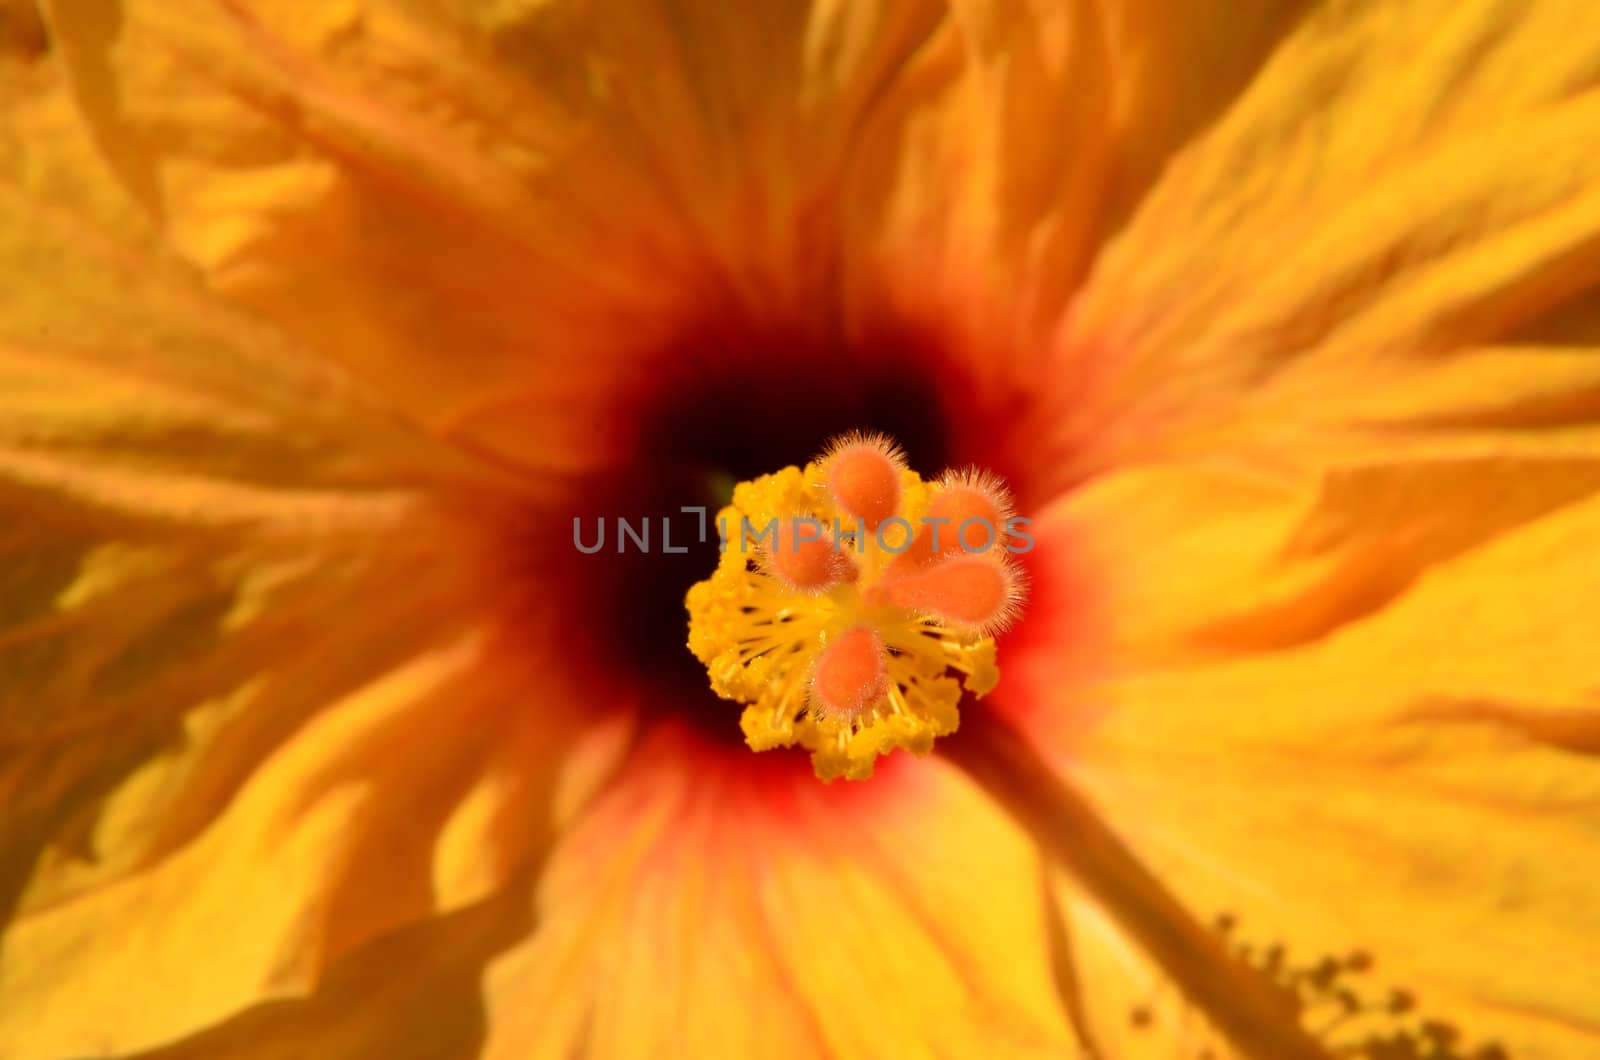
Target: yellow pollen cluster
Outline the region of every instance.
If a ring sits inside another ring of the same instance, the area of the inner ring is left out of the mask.
[[[689,648],[707,667],[714,692],[747,705],[740,721],[747,743],[755,751],[798,745],[808,750],[821,780],[869,778],[877,758],[899,747],[925,755],[936,738],[956,731],[962,688],[982,697],[998,683],[993,635],[1015,615],[1021,596],[1020,577],[1006,544],[1010,505],[1000,482],[984,474],[952,473],[928,483],[906,468],[895,446],[879,436],[843,437],[803,470],[793,466],[739,485],[717,519],[724,549],[715,572],[688,592]]]

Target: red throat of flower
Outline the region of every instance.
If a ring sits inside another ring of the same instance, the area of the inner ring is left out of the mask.
[[[716,572],[689,592],[690,648],[707,667],[717,694],[746,704],[740,725],[754,750],[799,745],[811,751],[815,771],[824,779],[869,777],[875,758],[898,747],[926,754],[937,737],[956,730],[962,688],[980,697],[997,684],[994,637],[1019,614],[1024,591],[1007,525],[1014,518],[1005,488],[991,476],[967,470],[928,483],[906,468],[897,446],[882,436],[852,434],[836,441],[805,469],[791,467],[737,486],[730,506],[719,514],[724,550]]]

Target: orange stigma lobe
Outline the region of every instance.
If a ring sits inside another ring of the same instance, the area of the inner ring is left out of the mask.
[[[900,499],[899,462],[891,445],[883,440],[869,437],[847,439],[829,458],[827,481],[829,491],[838,507],[873,528],[895,514]]]
[[[820,590],[848,579],[853,570],[849,560],[835,545],[829,532],[815,518],[781,519],[774,535],[774,543],[766,555],[767,563],[772,573],[795,588],[805,590]]]
[[[1000,506],[979,488],[964,485],[949,487],[930,504],[928,517],[948,519],[939,543],[941,553],[947,555],[960,551],[980,553],[999,546],[999,538],[1003,531],[1004,515]]]
[[[823,714],[851,716],[862,713],[882,699],[887,694],[888,678],[885,647],[877,634],[865,626],[848,630],[834,638],[817,657],[812,676],[813,703]]]
[[[897,606],[928,613],[961,626],[991,631],[1003,628],[1011,619],[1018,595],[1014,577],[1002,564],[978,555],[957,555],[898,576],[886,586],[887,597]]]
[[[1004,547],[1005,522],[1010,512],[1001,498],[978,484],[961,483],[947,486],[931,503],[914,542],[894,562],[893,569],[897,574],[958,553],[983,553]]]

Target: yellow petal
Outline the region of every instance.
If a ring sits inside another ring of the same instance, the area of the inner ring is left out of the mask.
[[[1109,77],[1114,104],[1113,134],[1116,144],[1110,190],[1101,225],[1106,234],[1117,230],[1171,157],[1231,106],[1278,44],[1314,5],[1308,0],[1235,0],[1222,15],[1212,0],[1118,0],[1105,6]]]
[[[467,726],[480,719],[470,701],[443,710],[440,694],[470,671],[482,646],[469,640],[426,657],[339,702],[254,770],[223,813],[192,842],[154,865],[21,918],[6,932],[6,962],[0,974],[0,1041],[8,1055],[39,1058],[141,1048],[214,1023],[247,1002],[301,990],[314,981],[321,964],[374,935],[431,911],[424,860],[451,797],[451,778],[474,766],[482,750],[467,740],[440,754],[434,728],[443,717]]]
[[[1138,467],[1097,480],[1048,512],[1039,525],[1040,549],[1076,548],[1086,566],[1104,573],[1098,580],[1103,665],[1119,673],[1182,659],[1285,648],[1308,643],[1381,610],[1431,571],[1504,533],[1600,493],[1600,435],[1575,429],[1528,437],[1442,428],[1436,431],[1395,430],[1346,435],[1294,434],[1213,458]],[[1393,391],[1389,400],[1402,404],[1404,393]]]
[[[851,316],[868,328],[884,315],[902,314],[924,325],[969,328],[987,355],[971,368],[983,380],[1004,374],[1006,356],[1037,353],[1040,323],[1058,313],[1089,259],[1107,183],[1108,151],[1114,117],[1100,20],[1091,3],[995,4],[960,2],[907,64],[862,132],[862,149],[847,189],[845,252],[850,274],[845,286]],[[930,304],[951,320],[927,321]]]
[[[6,789],[19,792],[13,808],[27,824],[5,836],[28,847],[105,794],[105,786],[160,749],[184,711],[211,700],[219,712],[254,672],[248,654],[263,642],[288,640],[293,630],[257,620],[285,600],[289,617],[335,598],[384,560],[350,553],[354,540],[374,540],[421,511],[421,494],[404,482],[430,462],[403,459],[420,448],[361,406],[347,387],[298,369],[274,337],[217,311],[191,284],[137,244],[107,237],[108,230],[127,236],[78,136],[49,97],[41,95],[13,116],[31,135],[0,183],[0,269],[31,281],[13,288],[0,313],[0,512],[4,512],[4,603],[0,605],[0,716],[9,749]],[[26,880],[33,854],[8,850],[2,891],[14,895]],[[373,426],[370,456],[339,460],[340,446],[364,422]],[[215,536],[222,526],[251,526],[274,543],[240,543]],[[102,730],[135,719],[123,745],[70,737]],[[344,541],[319,536],[337,528]]]
[[[122,211],[68,112],[46,93],[7,102],[9,128],[29,132],[0,168],[0,273],[30,277],[0,304],[0,797],[0,906],[5,924],[0,982],[0,1053],[27,1058],[118,1052],[176,1038],[270,996],[311,990],[325,962],[400,924],[461,907],[506,884],[557,827],[556,803],[574,804],[603,771],[604,746],[585,756],[587,780],[555,770],[572,689],[522,642],[511,652],[494,632],[504,602],[483,569],[487,536],[506,514],[484,488],[490,477],[412,431],[353,384],[274,331],[218,303],[183,269],[149,248],[146,229]],[[547,639],[543,620],[522,616],[518,634]],[[522,708],[534,683],[551,700],[535,713]],[[458,724],[459,742],[440,742],[440,723]]]
[[[1081,1036],[1091,1055],[1130,1060],[1162,1060],[1207,1048],[1218,1058],[1230,1056],[1226,1040],[1212,1032],[1141,949],[1126,937],[1107,913],[1066,879],[1055,880],[1054,898],[1059,904],[1058,944],[1064,964],[1071,969]]]
[[[843,243],[845,319],[856,341],[869,348],[894,326],[930,333],[958,360],[963,412],[1006,419],[1011,429],[975,440],[985,457],[1022,473],[1038,496],[1051,496],[1080,477],[1100,446],[1085,444],[1084,395],[1100,386],[1108,355],[1090,335],[1061,349],[1060,320],[1102,248],[1174,153],[1229,106],[1306,5],[1260,0],[1231,4],[1224,19],[1211,3],[1132,0],[1098,4],[957,2],[893,79],[865,125],[845,189]],[[1108,433],[1098,416],[1092,428]]]
[[[1060,314],[1102,237],[1114,231],[1172,153],[1229,105],[1307,4],[1254,0],[1230,5],[1226,18],[1202,0],[1121,0],[1112,4],[958,2],[898,76],[863,133],[861,158],[852,175],[848,251],[862,285],[847,285],[859,313],[883,313],[885,296],[900,312],[926,316],[929,283],[956,299],[976,339],[1010,353],[1039,352],[1040,336],[1031,329]],[[996,366],[978,364],[980,375]]]
[[[641,354],[665,356],[688,317],[816,317],[812,296],[832,281],[817,236],[861,111],[931,21],[930,3],[685,4],[668,13],[651,4],[509,3],[482,7],[357,0],[305,6],[280,0],[200,4],[181,12],[162,0],[53,4],[53,24],[84,109],[119,174],[218,291],[279,321],[309,346],[350,366],[422,422],[539,465],[591,467],[626,451],[627,431],[594,432],[596,419],[628,424],[616,408],[620,388],[639,384]]]
[[[92,218],[100,229],[114,231],[126,242],[147,246],[154,229],[103,162],[77,108],[58,63],[51,62],[51,42],[42,17],[33,0],[0,0],[0,178],[1,186],[25,192],[33,199],[68,205],[76,216]]]
[[[1375,964],[1351,986],[1376,1010],[1328,1031],[1331,1043],[1352,1045],[1436,1020],[1457,1028],[1469,1048],[1497,1041],[1510,1055],[1572,1057],[1595,1049],[1593,1015],[1600,1001],[1592,978],[1575,974],[1600,926],[1600,907],[1588,882],[1600,868],[1592,811],[1600,791],[1591,762],[1600,711],[1593,671],[1595,541],[1600,515],[1594,492],[1527,460],[1521,485],[1480,467],[1472,487],[1441,481],[1423,464],[1405,489],[1324,491],[1309,515],[1252,525],[1244,513],[1269,509],[1260,490],[1219,488],[1219,516],[1241,532],[1191,531],[1196,519],[1168,523],[1168,546],[1150,539],[1139,558],[1173,579],[1168,611],[1151,581],[1144,597],[1164,616],[1194,610],[1190,634],[1220,613],[1272,613],[1273,574],[1300,561],[1332,564],[1327,584],[1357,584],[1378,566],[1339,567],[1363,543],[1374,542],[1409,576],[1382,598],[1336,609],[1339,622],[1273,643],[1270,622],[1205,657],[1158,656],[1146,649],[1180,628],[1170,620],[1122,647],[1141,664],[1076,689],[1061,715],[1064,761],[1113,825],[1202,920],[1229,913],[1258,960],[1275,943],[1296,966],[1363,950]],[[1237,575],[1253,566],[1269,601],[1233,592],[1208,569],[1214,560]],[[1414,996],[1416,1009],[1397,1015],[1381,1011],[1394,988]],[[1312,1025],[1337,1015],[1338,1003],[1326,998]],[[1477,520],[1477,537],[1450,525]]]
[[[487,981],[492,1033],[487,1057],[806,1056],[1060,1056],[1072,1043],[1054,997],[1041,930],[1037,862],[1030,846],[984,798],[936,761],[884,767],[870,786],[824,788],[800,772],[751,776],[667,729],[643,747],[621,780],[555,851],[540,893],[540,927],[529,943],[496,962]]]
[[[0,63],[21,65],[37,61],[48,49],[48,35],[35,0],[0,0]]]
[[[484,965],[495,953],[527,930],[528,912],[524,892],[514,890],[444,917],[414,925],[366,944],[332,964],[314,994],[309,997],[266,1001],[207,1031],[136,1055],[138,1060],[281,1060],[286,1057],[475,1057],[484,1035],[479,979]]]
[[[1097,421],[1083,430],[1109,451],[1126,453],[1173,446],[1173,431],[1198,430],[1252,410],[1287,417],[1373,386],[1372,374],[1400,362],[1500,339],[1564,304],[1600,278],[1600,163],[1585,146],[1600,128],[1600,97],[1578,89],[1600,54],[1600,14],[1557,0],[1511,5],[1477,2],[1338,6],[1306,19],[1222,120],[1173,161],[1123,233],[1107,248],[1069,321],[1068,347],[1107,367]]]

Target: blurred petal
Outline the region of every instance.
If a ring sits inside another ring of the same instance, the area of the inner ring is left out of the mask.
[[[1309,0],[1236,0],[1228,5],[1224,18],[1211,0],[1117,0],[1104,6],[1109,59],[1107,75],[1113,80],[1115,159],[1103,230],[1110,233],[1137,203],[1171,157],[1231,106],[1284,37],[1314,4]]]
[[[48,51],[48,34],[35,0],[0,0],[0,65],[28,65],[38,60]]]
[[[1093,5],[1079,2],[1000,5],[961,2],[903,70],[863,131],[861,155],[851,174],[846,233],[847,275],[843,290],[855,318],[896,311],[923,320],[933,305],[956,319],[936,323],[966,327],[984,339],[985,358],[971,367],[981,375],[1005,375],[1007,355],[1034,352],[1041,315],[1058,314],[1087,262],[1104,197],[1113,103],[1108,94],[1102,24]]]
[[[1082,1033],[1091,1055],[1128,1060],[1168,1060],[1174,1055],[1193,1055],[1206,1048],[1218,1060],[1229,1055],[1226,1042],[1214,1034],[1135,942],[1129,940],[1101,907],[1067,880],[1057,880],[1054,897],[1059,904],[1058,946],[1077,986]]]
[[[527,930],[528,911],[523,893],[510,889],[493,899],[442,917],[413,925],[377,939],[333,963],[314,994],[308,997],[267,1001],[202,1034],[136,1055],[136,1060],[282,1060],[286,1057],[469,1057],[481,1045],[486,1027],[479,980],[484,965],[498,949]]]
[[[1587,147],[1600,127],[1600,96],[1590,89],[1600,52],[1600,11],[1555,0],[1519,4],[1475,3],[1333,6],[1305,20],[1216,127],[1175,158],[1125,231],[1107,248],[1072,315],[1067,336],[1072,355],[1110,363],[1091,411],[1074,425],[1109,461],[1166,452],[1238,417],[1294,418],[1375,387],[1375,376],[1401,364],[1503,339],[1600,282],[1600,162]]]
[[[1042,948],[1038,866],[1032,848],[991,804],[940,764],[899,761],[869,787],[822,787],[794,772],[754,773],[711,757],[686,770],[684,760],[711,753],[669,730],[643,749],[622,779],[556,850],[540,893],[541,927],[531,941],[493,966],[488,987],[492,1034],[488,1057],[817,1056],[1061,1056],[1073,1040],[1060,1015]]]
[[[437,695],[472,659],[465,644],[425,658],[331,708],[258,769],[212,826],[178,852],[147,869],[22,918],[6,934],[6,962],[0,988],[15,1019],[0,1024],[9,1055],[49,1057],[126,1049],[160,1042],[231,1014],[242,1002],[304,988],[327,958],[427,907],[427,896],[405,893],[427,877],[408,872],[407,857],[431,835],[418,811],[440,812],[417,794],[445,775],[468,769],[472,756],[458,746],[452,755],[406,755],[408,747],[430,746],[421,725],[439,720]],[[383,859],[370,847],[372,834],[387,832],[397,840]]]
[[[959,301],[964,323],[1006,354],[1040,354],[1040,327],[1056,318],[1079,283],[1101,239],[1115,228],[1172,153],[1231,103],[1307,4],[1257,0],[1231,5],[1226,18],[1201,0],[994,4],[960,1],[902,71],[871,116],[852,175],[845,253],[859,275],[844,288],[857,313],[880,313],[885,295],[903,312],[926,314],[929,284]]]
[[[1044,500],[1081,478],[1096,457],[1079,426],[1110,365],[1097,348],[1061,367],[1060,320],[1109,236],[1117,231],[1171,156],[1232,103],[1307,5],[1261,0],[1230,4],[1226,19],[1198,0],[1126,0],[1072,3],[957,3],[885,91],[864,127],[846,186],[840,295],[855,345],[872,350],[885,320],[940,336],[953,355],[955,380],[947,384],[955,450],[977,462],[1006,468],[1029,494]]]
[[[30,276],[0,303],[0,792],[7,818],[0,844],[0,1054],[46,1058],[148,1047],[227,1017],[262,998],[310,991],[326,962],[399,925],[478,901],[527,867],[558,824],[559,803],[581,804],[570,777],[552,764],[581,729],[564,713],[577,699],[544,650],[550,615],[523,612],[508,626],[502,573],[484,570],[506,503],[488,501],[490,476],[416,435],[355,386],[267,328],[216,303],[182,268],[152,252],[73,132],[48,92],[18,101],[17,128],[46,134],[20,138],[0,169],[0,271]],[[593,783],[607,749],[573,761]],[[524,709],[530,686],[546,697],[536,712]],[[438,747],[440,726],[461,736]]]
[[[54,4],[53,18],[83,106],[118,173],[217,290],[280,321],[308,345],[351,366],[423,422],[540,465],[591,467],[624,452],[628,423],[597,433],[621,382],[637,381],[641,352],[662,355],[690,313],[805,315],[831,267],[818,237],[858,115],[932,19],[931,4],[804,3],[676,6],[543,3],[421,5],[393,0],[345,0],[318,6],[315,17],[279,0],[198,3],[180,11],[162,0]]]
[[[1436,568],[1506,532],[1600,493],[1600,432],[1576,433],[1565,444],[1450,431],[1424,437],[1396,432],[1351,440],[1296,438],[1292,458],[1242,451],[1231,457],[1139,467],[1098,480],[1048,516],[1040,540],[1068,532],[1098,569],[1116,571],[1103,579],[1102,634],[1109,639],[1102,664],[1120,672],[1194,658],[1287,648],[1314,641],[1381,610]]]
[[[201,3],[184,10],[136,1],[57,5],[52,19],[85,112],[116,171],[160,223],[167,238],[220,292],[281,321],[314,350],[341,359],[428,425],[445,423],[483,395],[526,383],[538,353],[548,358],[532,371],[548,375],[554,357],[580,363],[603,329],[592,311],[596,292],[624,283],[631,260],[616,246],[580,244],[583,254],[569,254],[584,214],[535,193],[536,180],[567,187],[573,172],[549,180],[547,155],[571,152],[578,133],[549,99],[487,74],[471,43],[406,15],[399,4],[328,3],[312,19],[290,5]],[[619,174],[591,173],[574,185],[601,192],[620,211],[649,204],[639,192],[618,193]],[[608,266],[579,276],[561,260],[607,261]],[[671,226],[654,222],[641,230],[670,238]]]

